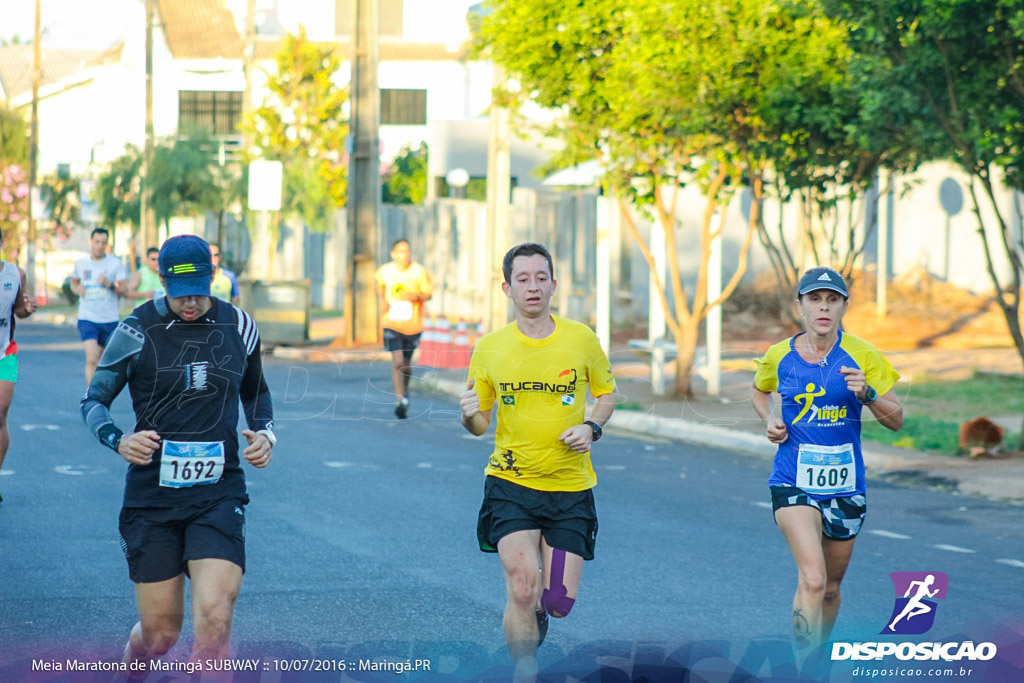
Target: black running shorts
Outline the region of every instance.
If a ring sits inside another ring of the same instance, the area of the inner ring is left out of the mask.
[[[165,581],[187,572],[187,561],[213,558],[231,561],[245,570],[245,507],[249,498],[230,497],[211,502],[176,508],[122,508],[119,521],[121,545],[128,563],[130,579],[136,583]]]
[[[390,352],[401,351],[407,360],[411,358],[420,341],[421,333],[413,335],[408,335],[401,333],[389,328],[383,328],[382,332],[384,345],[385,349]]]
[[[592,489],[573,492],[543,491],[521,486],[497,477],[487,476],[485,480],[484,497],[478,520],[477,532],[480,549],[485,552],[497,552],[498,541],[504,536],[517,531],[539,529],[548,545],[580,556],[587,560],[593,560],[598,524]]]

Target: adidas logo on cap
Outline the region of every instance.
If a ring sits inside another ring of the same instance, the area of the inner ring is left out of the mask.
[[[827,272],[823,272],[817,279],[817,280],[822,281],[827,281],[831,282],[831,278]]]

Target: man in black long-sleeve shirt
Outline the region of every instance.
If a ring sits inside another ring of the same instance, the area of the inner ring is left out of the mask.
[[[144,663],[167,652],[177,641],[183,623],[185,575],[190,577],[195,635],[192,660],[228,659],[234,607],[244,571],[244,513],[248,498],[239,453],[238,408],[241,401],[248,427],[242,433],[248,443],[241,455],[257,469],[270,463],[274,443],[272,402],[262,374],[259,333],[249,314],[210,295],[212,265],[208,243],[193,235],[169,238],[160,250],[159,267],[166,294],[140,305],[114,330],[81,405],[84,419],[102,444],[118,452],[129,464],[119,528],[140,615],[125,649],[125,663]],[[137,422],[127,434],[112,421],[108,407],[127,384]]]

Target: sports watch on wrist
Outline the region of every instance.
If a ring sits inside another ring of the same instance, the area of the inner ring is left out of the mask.
[[[584,424],[590,426],[592,430],[592,442],[598,441],[601,437],[603,433],[602,427],[596,423],[588,420],[583,423]]]
[[[858,401],[863,405],[868,405],[874,402],[878,397],[877,391],[872,387],[868,385],[866,395],[864,399],[858,397]]]

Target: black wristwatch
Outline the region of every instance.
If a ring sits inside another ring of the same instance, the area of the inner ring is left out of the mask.
[[[603,433],[602,427],[596,423],[592,421],[585,421],[583,424],[590,426],[592,430],[592,442],[598,441],[601,437]]]
[[[858,401],[863,405],[868,405],[874,402],[878,397],[877,391],[872,387],[868,386],[865,399],[860,399],[858,396]]]

